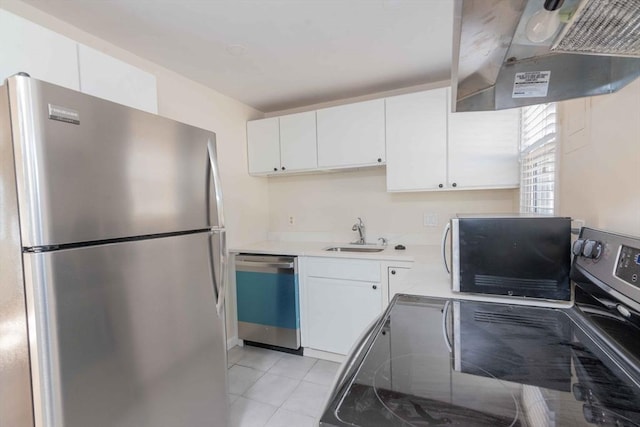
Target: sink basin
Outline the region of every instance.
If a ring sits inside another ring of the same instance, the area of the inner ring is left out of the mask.
[[[330,247],[324,249],[325,251],[344,252],[380,252],[385,249],[382,247],[368,247],[348,246],[336,246]]]

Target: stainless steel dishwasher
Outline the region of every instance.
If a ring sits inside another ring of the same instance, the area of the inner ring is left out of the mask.
[[[297,258],[289,256],[244,254],[240,254],[235,257],[238,322],[238,337],[251,344],[272,346],[295,350],[300,350],[299,284],[298,279]]]

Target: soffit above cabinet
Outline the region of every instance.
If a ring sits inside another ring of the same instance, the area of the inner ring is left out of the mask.
[[[70,0],[23,0],[28,4],[137,55],[168,68],[262,111],[271,112],[445,80],[450,77],[453,19],[453,2],[448,0],[417,1],[413,0],[290,1],[286,0],[238,1],[167,0],[154,2],[122,0],[102,1]]]

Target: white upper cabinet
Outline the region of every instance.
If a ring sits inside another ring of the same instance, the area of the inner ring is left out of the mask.
[[[80,90],[84,93],[105,99],[145,111],[157,114],[157,102],[156,79],[154,75],[96,50],[83,45],[78,45],[78,58],[80,69]]]
[[[449,87],[300,113],[248,122],[249,173],[253,175],[271,175],[292,172],[353,168],[386,164],[387,190],[392,192],[470,189],[513,188],[519,186],[519,167],[518,158],[520,123],[520,111],[516,109],[490,112],[451,113],[449,107]]]
[[[448,107],[449,92],[448,87],[434,90],[387,98],[386,103],[387,191],[420,191],[466,189],[514,188],[519,186],[519,165],[518,160],[520,113],[518,109],[486,112],[452,113]]]
[[[510,109],[501,111],[479,112],[449,113],[449,140],[448,144],[449,172],[448,178],[450,185],[459,188],[513,188],[519,186],[519,161],[520,109]]]
[[[0,50],[0,84],[8,77],[19,72],[27,72],[31,77],[79,91],[77,48],[76,42],[4,10],[0,9],[0,39],[2,43]]]
[[[0,83],[6,78],[19,72],[25,72],[34,78],[153,113],[157,113],[157,97],[155,76],[103,53],[80,44],[70,39],[8,12],[0,9],[0,38],[4,41],[0,50]]]
[[[387,191],[411,191],[443,188],[447,183],[447,88],[428,91],[386,98],[386,123]]]
[[[247,122],[247,138],[249,173],[253,175],[267,175],[317,169],[316,122],[316,115],[314,111],[257,120]]]
[[[281,170],[290,171],[297,171],[315,169],[318,165],[317,158],[316,123],[316,111],[306,112],[279,117],[280,135],[280,152]]]
[[[280,144],[279,117],[251,121],[247,122],[248,160],[250,174],[264,174],[277,172],[280,168]]]
[[[369,101],[323,109],[317,111],[318,163],[319,168],[331,168],[367,166],[381,164],[386,161],[385,148],[385,132],[384,99]]]

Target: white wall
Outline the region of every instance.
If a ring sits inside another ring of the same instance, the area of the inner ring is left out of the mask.
[[[311,240],[347,242],[357,239],[357,233],[350,230],[357,217],[362,217],[367,228],[367,240],[375,243],[378,237],[391,238],[391,243],[420,244],[439,244],[444,225],[448,219],[458,213],[505,213],[517,211],[517,190],[463,191],[398,193],[386,193],[385,169],[381,167],[349,172],[269,178],[269,200],[270,204],[269,227],[272,238],[285,240],[294,238],[297,233]],[[435,227],[423,227],[423,213],[437,213],[439,224]],[[289,225],[289,216],[294,216],[294,225]]]
[[[559,213],[585,220],[587,226],[633,235],[640,236],[640,78],[617,93],[560,103],[561,136],[560,141],[559,188]]]

